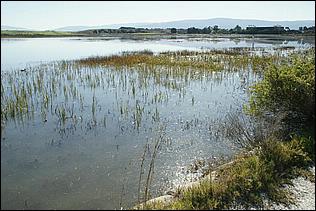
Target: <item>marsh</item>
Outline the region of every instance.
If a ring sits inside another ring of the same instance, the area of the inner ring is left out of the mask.
[[[314,46],[300,41],[264,42],[241,39],[237,42],[227,38],[213,39],[175,39],[141,40],[82,38],[30,38],[25,39],[2,39],[1,44],[1,131],[1,208],[6,209],[113,209],[132,206],[138,199],[138,184],[141,161],[145,146],[147,149],[144,171],[148,170],[148,166],[155,142],[159,137],[163,140],[156,159],[150,192],[153,197],[187,180],[183,169],[198,159],[204,159],[210,157],[229,157],[238,152],[238,148],[228,139],[219,138],[216,134],[216,124],[230,112],[240,111],[244,102],[248,99],[248,87],[260,79],[260,70],[269,62],[278,62],[285,58],[288,53],[299,51]]]

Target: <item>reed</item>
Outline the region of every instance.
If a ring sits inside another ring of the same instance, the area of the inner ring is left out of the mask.
[[[1,105],[2,129],[10,121],[25,121],[24,117],[33,118],[38,112],[43,121],[56,118],[58,128],[60,123],[65,124],[67,119],[84,115],[87,106],[91,109],[92,119],[96,124],[98,120],[102,125],[106,125],[102,115],[98,115],[97,107],[102,108],[97,102],[96,94],[92,94],[92,103],[87,104],[84,94],[93,93],[98,90],[108,93],[111,88],[116,89],[115,98],[119,113],[127,120],[131,118],[135,129],[139,130],[145,113],[149,113],[153,124],[159,121],[161,112],[157,105],[168,102],[172,93],[176,91],[179,99],[185,98],[187,87],[194,81],[199,81],[201,84],[208,81],[219,83],[231,72],[247,72],[252,71],[260,76],[270,64],[282,64],[291,62],[287,55],[301,56],[305,54],[301,52],[296,53],[288,49],[278,49],[269,54],[264,54],[262,49],[255,49],[256,53],[251,48],[234,48],[221,50],[164,52],[157,54],[149,51],[135,52],[122,52],[121,54],[103,57],[92,57],[78,60],[53,62],[27,68],[26,72],[15,71],[1,75]],[[119,95],[127,92],[136,103],[131,107],[128,99],[120,100]],[[193,94],[191,100],[191,105],[195,106],[197,102]],[[77,104],[73,109],[72,103]],[[89,123],[89,119],[84,119]]]

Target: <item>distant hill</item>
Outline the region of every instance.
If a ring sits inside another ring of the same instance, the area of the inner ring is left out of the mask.
[[[1,30],[10,30],[25,31],[32,31],[34,30],[30,29],[20,27],[16,27],[4,25],[1,25]]]
[[[206,19],[184,20],[174,21],[154,23],[127,23],[106,25],[94,26],[69,26],[53,29],[54,31],[69,32],[81,31],[93,29],[102,29],[106,28],[117,29],[123,26],[128,27],[151,28],[163,28],[161,29],[170,28],[187,28],[191,27],[202,28],[217,25],[221,28],[229,29],[233,28],[237,25],[242,26],[240,27],[245,28],[250,25],[261,26],[271,26],[280,25],[286,27],[290,27],[290,29],[297,29],[302,26],[310,27],[311,26],[315,26],[315,20],[310,20],[288,21],[271,21],[248,19],[242,19],[220,18],[214,18],[212,19]],[[34,30],[20,27],[16,27],[4,25],[1,25],[1,30],[13,30],[36,31]]]
[[[168,22],[156,23],[152,23],[144,25],[143,26],[143,27],[164,28],[169,28],[173,27],[178,28],[187,28],[191,27],[204,28],[204,27],[217,25],[221,28],[225,28],[228,29],[233,28],[237,25],[242,26],[240,27],[245,28],[250,25],[259,26],[271,26],[280,25],[286,27],[290,27],[290,29],[297,29],[301,26],[305,26],[309,27],[311,26],[315,26],[315,21],[313,20],[288,21],[267,21],[263,20],[243,19],[218,18],[213,18],[215,19],[192,20],[184,20]]]
[[[116,29],[120,28],[122,26],[140,27],[145,24],[149,24],[147,23],[128,23],[126,24],[113,24],[109,25],[91,26],[68,26],[55,29],[53,30],[58,31],[70,31],[68,32],[81,31],[85,30],[98,29],[107,28]]]
[[[242,26],[240,27],[245,28],[250,25],[261,26],[271,26],[280,25],[286,27],[290,27],[290,29],[297,29],[302,26],[310,27],[311,26],[315,26],[315,20],[310,20],[288,21],[271,21],[248,19],[242,19],[220,18],[214,18],[212,19],[207,19],[183,20],[166,22],[152,23],[130,23],[118,24],[95,26],[69,26],[56,29],[54,30],[59,31],[79,31],[91,29],[111,28],[115,29],[124,26],[134,27],[151,28],[187,28],[191,27],[202,28],[210,26],[218,25],[220,28],[224,28],[228,29],[233,28],[237,25]]]
[[[53,30],[56,31],[62,31],[66,32],[69,31],[67,32],[77,31],[81,31],[91,29],[97,29],[103,26],[65,26],[67,27],[63,27],[59,28]]]

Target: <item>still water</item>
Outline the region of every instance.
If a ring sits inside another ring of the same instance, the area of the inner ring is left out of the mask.
[[[106,38],[79,38],[73,37],[71,38],[19,38],[1,39],[1,71],[6,71],[44,62],[65,59],[77,59],[90,56],[105,55],[109,55],[119,53],[123,51],[134,51],[147,49],[156,52],[166,51],[187,50],[218,49],[236,47],[260,47],[268,49],[275,47],[285,46],[290,47],[303,48],[309,46],[310,44],[302,39],[294,40],[289,41],[285,39],[269,39],[269,40],[257,38],[253,39],[249,38],[248,39],[236,38],[232,39],[226,38],[202,38],[178,39],[142,40],[138,40]]]
[[[157,140],[164,140],[156,158],[152,186],[153,196],[163,193],[169,187],[173,187],[184,181],[179,178],[179,172],[195,160],[211,157],[232,156],[238,149],[228,140],[218,139],[212,135],[212,126],[229,112],[240,110],[247,97],[247,87],[258,79],[249,69],[237,72],[215,72],[211,73],[188,70],[186,74],[170,75],[166,76],[167,69],[155,67],[149,71],[130,68],[115,69],[107,68],[90,68],[67,66],[67,72],[59,71],[61,63],[51,61],[74,59],[95,55],[106,55],[119,53],[123,51],[148,49],[157,52],[169,50],[200,50],[204,48],[219,47],[218,41],[176,40],[141,41],[62,38],[41,38],[37,39],[6,39],[1,41],[1,76],[1,84],[6,89],[13,84],[22,84],[40,78],[36,83],[41,84],[51,98],[50,103],[44,109],[40,94],[33,96],[34,110],[33,115],[8,121],[1,133],[1,209],[118,209],[132,206],[138,200],[138,184],[144,150],[146,148],[144,168],[146,173]],[[250,46],[254,44],[243,41],[236,43],[229,40],[222,40],[221,47]],[[58,117],[62,109],[66,109],[66,117],[62,123]],[[274,43],[258,43],[259,47],[273,48]],[[27,74],[14,69],[29,67]],[[305,43],[293,42],[294,47],[304,47]],[[49,91],[45,88],[53,84],[57,86]]]

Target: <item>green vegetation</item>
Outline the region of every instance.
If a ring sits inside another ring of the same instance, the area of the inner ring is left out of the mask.
[[[281,187],[285,184],[291,184],[291,180],[299,175],[307,177],[314,182],[315,180],[314,176],[309,175],[308,167],[315,164],[315,133],[314,129],[315,113],[315,50],[311,49],[301,54],[292,54],[284,60],[274,63],[270,63],[268,67],[263,71],[264,76],[262,81],[259,82],[251,88],[251,96],[249,105],[245,106],[249,115],[256,117],[265,118],[267,114],[275,119],[280,118],[285,126],[285,132],[277,134],[271,134],[268,139],[263,139],[251,144],[253,146],[252,153],[242,153],[236,156],[233,163],[222,168],[216,171],[216,179],[211,178],[201,181],[198,186],[178,190],[173,202],[164,204],[160,202],[146,203],[140,208],[151,209],[215,209],[248,208],[252,207],[263,208],[264,204],[264,199],[278,203],[290,203],[295,201],[287,190]]]
[[[252,207],[263,208],[263,195],[270,200],[281,203],[287,203],[292,201],[290,194],[282,189],[282,185],[291,183],[290,179],[298,175],[298,173],[306,172],[305,168],[312,161],[303,150],[302,138],[296,136],[291,142],[285,143],[275,140],[270,140],[263,142],[253,155],[242,154],[236,157],[234,163],[223,168],[217,171],[215,180],[204,180],[197,186],[187,189],[183,191],[179,191],[175,201],[171,204],[153,203],[146,204],[143,208],[148,209],[213,209],[248,208]]]
[[[79,60],[54,62],[35,67],[29,67],[22,71],[18,70],[2,74],[1,87],[1,129],[4,129],[7,122],[12,120],[24,122],[26,118],[34,118],[34,113],[40,113],[44,123],[48,118],[57,117],[59,124],[62,128],[72,121],[75,125],[77,121],[77,117],[83,116],[83,106],[84,102],[80,85],[89,88],[93,91],[99,88],[105,90],[109,87],[116,87],[116,97],[121,90],[135,99],[135,104],[131,105],[128,101],[124,102],[118,101],[117,106],[123,118],[129,118],[131,111],[135,129],[137,129],[141,126],[145,111],[152,114],[152,120],[157,123],[160,118],[159,111],[156,107],[151,111],[146,111],[146,105],[151,104],[156,105],[169,100],[170,90],[179,92],[179,98],[185,95],[185,89],[182,88],[193,80],[211,80],[211,77],[202,77],[208,75],[214,71],[224,74],[224,70],[231,71],[235,71],[240,67],[248,65],[248,60],[238,58],[243,56],[230,57],[234,55],[234,51],[216,51],[203,54],[199,53],[186,51],[174,52],[167,52],[157,55],[153,55],[153,52],[148,51],[138,52],[126,52],[119,55],[104,57],[96,57]],[[91,101],[91,116],[96,118],[98,103],[97,94]],[[149,83],[153,83],[153,86],[159,87],[145,100],[138,95],[143,92],[146,96],[151,92],[149,89]],[[69,101],[76,100],[80,108],[74,107]],[[176,80],[169,80],[175,78],[180,79],[183,83],[176,83]],[[97,125],[94,118],[89,125]],[[62,98],[64,99],[64,103],[58,102]],[[104,117],[101,122],[104,126]],[[264,57],[262,62],[267,61]],[[244,53],[246,56],[247,48]]]
[[[59,125],[63,127],[72,120],[77,123],[76,117],[83,116],[83,106],[84,102],[80,85],[93,90],[100,88],[105,90],[109,87],[115,87],[118,93],[122,90],[136,100],[133,106],[128,102],[116,102],[121,116],[128,119],[132,111],[132,120],[136,129],[140,128],[146,112],[151,113],[153,122],[158,122],[160,118],[160,111],[155,106],[152,111],[146,111],[146,105],[156,105],[169,100],[170,91],[177,91],[179,98],[185,95],[185,86],[194,80],[220,80],[228,71],[239,71],[250,66],[259,71],[267,62],[281,60],[280,55],[272,55],[263,57],[250,55],[249,49],[229,49],[203,52],[186,51],[166,52],[156,55],[149,51],[135,52],[124,52],[120,55],[101,57],[95,57],[72,61],[63,61],[46,64],[36,67],[29,67],[22,71],[18,70],[2,74],[1,87],[1,128],[4,129],[7,122],[18,120],[22,122],[27,118],[34,118],[34,113],[40,113],[44,123],[51,115],[58,118]],[[92,117],[97,116],[97,95],[90,101]],[[150,92],[149,83],[158,88],[144,100],[138,93],[144,93],[146,97]],[[71,99],[78,100],[79,110],[70,103]],[[64,99],[65,104],[59,102],[60,97]],[[94,118],[91,125],[97,125]],[[178,84],[173,78],[183,82]],[[101,125],[105,125],[103,117]],[[191,100],[194,105],[194,95]]]
[[[72,105],[66,105],[71,97],[79,100],[81,105],[83,102],[82,97],[75,84],[79,83],[94,90],[98,87],[120,87],[125,90],[129,87],[128,93],[137,99],[137,93],[143,93],[148,94],[148,87],[149,81],[153,80],[155,85],[178,91],[181,98],[185,93],[184,86],[193,80],[220,80],[228,72],[252,71],[260,74],[265,71],[269,63],[277,64],[288,60],[281,54],[288,50],[281,49],[277,50],[278,53],[266,55],[252,54],[250,48],[233,48],[222,50],[213,50],[201,52],[187,51],[165,52],[155,55],[151,51],[133,52],[124,52],[120,55],[116,55],[103,57],[94,57],[72,61],[62,61],[45,65],[38,67],[31,67],[22,72],[18,70],[10,73],[2,75],[3,79],[1,83],[1,117],[2,129],[5,125],[5,122],[11,119],[22,118],[35,113],[38,106],[44,122],[49,110],[59,118],[61,123],[65,123],[67,119],[71,119],[73,111]],[[134,121],[137,128],[141,127],[141,121],[144,111],[145,105],[149,102],[144,102],[140,99],[135,105]],[[167,91],[163,91],[159,88],[152,94],[153,98],[149,99],[151,104],[161,103],[168,100],[169,96]],[[127,102],[118,102],[118,107],[122,116],[126,116],[129,111]],[[56,100],[63,95],[66,103],[63,106],[56,104]],[[159,121],[159,110],[156,109],[152,112],[154,121]],[[97,99],[92,99],[92,114],[96,113]],[[127,77],[137,72],[137,81],[133,79],[127,82]],[[95,69],[100,67],[103,71],[90,71]],[[175,78],[184,82],[177,84]],[[114,80],[117,74],[119,74],[118,80]],[[194,95],[191,99],[194,106]],[[55,112],[51,111],[55,108]]]
[[[312,141],[308,141],[308,147],[305,147],[305,151],[308,152],[312,159],[315,160],[315,78],[315,49],[313,48],[300,55],[294,54],[289,56],[289,63],[283,64],[278,66],[274,65],[270,65],[264,73],[264,78],[250,89],[251,95],[249,105],[244,108],[250,115],[259,116],[263,116],[267,114],[271,114],[277,117],[278,116],[284,115],[283,122],[284,120],[286,126],[283,132],[285,136],[281,138],[287,139],[294,134],[296,134],[308,137]]]
[[[290,121],[294,120],[309,124],[315,121],[315,50],[311,50],[301,56],[295,55],[291,55],[289,58],[290,63],[279,66],[273,63],[264,73],[264,79],[251,88],[251,93],[252,93],[249,104],[248,111],[250,114],[257,115],[267,112],[271,112],[275,113],[280,112],[286,112],[288,115],[287,119]]]
[[[117,55],[100,57],[94,57],[78,60],[77,63],[82,66],[95,67],[109,66],[120,67],[124,66],[131,67],[141,67],[146,66],[153,70],[155,66],[173,67],[172,71],[173,73],[179,73],[184,74],[189,70],[185,68],[192,68],[208,72],[225,70],[230,71],[235,71],[246,70],[250,65],[253,71],[260,72],[264,70],[269,63],[276,63],[282,59],[281,53],[283,49],[281,49],[279,54],[264,56],[251,54],[250,48],[230,48],[232,49],[216,50],[211,50],[203,52],[189,51],[163,52],[157,55],[153,55],[153,53],[149,51],[133,52],[126,52],[121,55]],[[167,75],[172,72],[165,72],[160,71],[160,74],[168,73]]]
[[[119,29],[94,29],[82,31],[89,34],[99,35],[104,34],[102,35],[109,34],[148,34],[152,33],[157,34],[284,34],[293,35],[297,34],[306,35],[315,35],[315,26],[309,27],[300,27],[299,30],[291,29],[288,27],[279,26],[263,27],[247,27],[244,29],[237,25],[233,28],[229,29],[221,28],[217,25],[212,26],[206,26],[203,28],[190,27],[186,29],[182,28],[169,28],[165,29],[155,28],[150,29],[146,28],[124,27],[120,27]]]
[[[24,38],[43,37],[61,37],[78,36],[83,36],[83,34],[82,33],[72,32],[66,32],[48,31],[25,31],[7,30],[1,30],[1,38],[13,38],[15,37],[20,38]]]
[[[22,120],[26,117],[31,118],[34,113],[40,113],[44,123],[49,115],[56,117],[61,131],[65,131],[67,124],[76,125],[78,121],[84,118],[88,119],[87,128],[91,129],[97,125],[106,125],[106,116],[100,116],[102,123],[97,122],[98,112],[98,102],[97,95],[92,94],[89,102],[90,116],[83,116],[84,103],[83,96],[78,89],[88,89],[94,92],[98,88],[105,90],[115,87],[115,92],[117,107],[122,118],[131,118],[134,128],[138,130],[142,123],[142,118],[150,115],[154,124],[160,120],[157,104],[168,101],[171,90],[179,93],[179,98],[185,94],[183,87],[193,80],[219,80],[228,72],[252,71],[256,74],[262,75],[263,79],[251,88],[251,97],[249,103],[246,107],[247,113],[261,120],[268,116],[276,119],[281,118],[282,122],[286,125],[284,135],[270,136],[266,139],[260,139],[251,144],[254,148],[252,154],[242,154],[237,156],[234,163],[218,170],[216,179],[203,181],[198,187],[185,190],[178,190],[177,199],[174,203],[167,205],[161,203],[155,204],[147,204],[145,208],[192,209],[225,209],[236,206],[263,206],[262,195],[273,201],[280,202],[288,202],[288,194],[282,188],[283,184],[290,183],[290,179],[298,175],[308,175],[306,168],[315,162],[315,133],[313,129],[315,118],[315,50],[299,51],[287,56],[282,55],[289,52],[285,49],[277,49],[274,54],[265,55],[259,51],[254,55],[250,49],[242,48],[239,49],[213,50],[202,52],[184,51],[160,53],[156,55],[149,51],[137,52],[127,52],[117,55],[102,57],[94,57],[72,61],[62,61],[29,68],[23,71],[18,70],[2,75],[1,86],[1,129],[3,130],[7,121]],[[134,99],[132,103],[122,101],[116,97],[123,92],[128,94]],[[147,176],[145,199],[148,199],[152,174],[151,170]],[[155,86],[154,92],[149,92],[149,86]],[[195,105],[195,99],[193,95],[189,102]],[[153,170],[154,157],[150,162]],[[175,80],[183,82],[179,84]],[[140,95],[147,97],[142,99]]]

